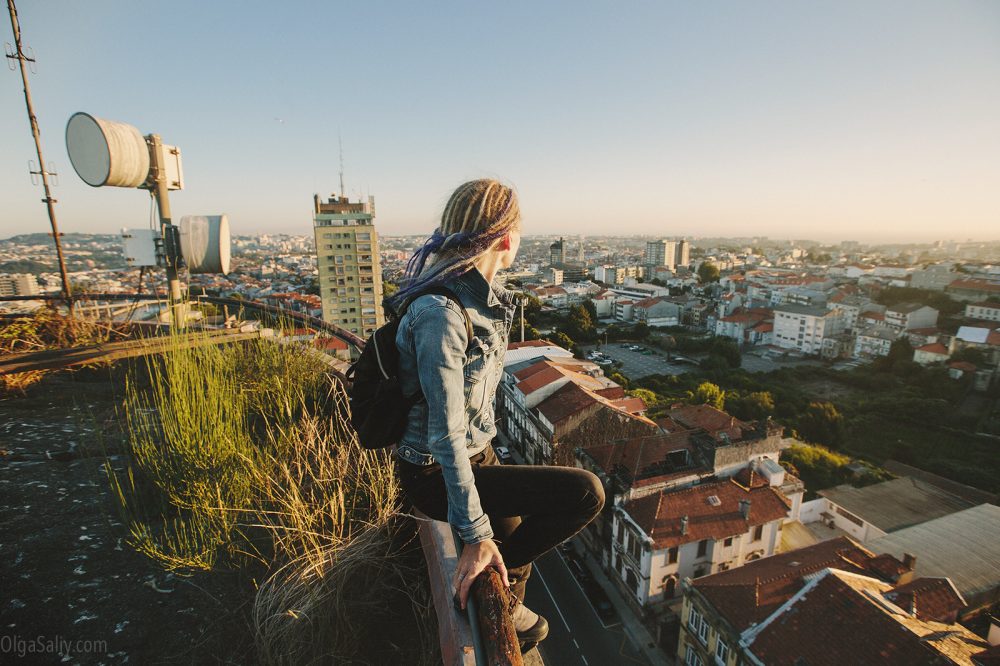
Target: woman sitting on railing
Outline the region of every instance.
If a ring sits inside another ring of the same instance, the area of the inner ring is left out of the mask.
[[[515,309],[515,293],[492,283],[498,271],[512,265],[520,243],[521,219],[515,190],[494,180],[476,180],[461,185],[449,198],[438,229],[410,259],[400,291],[385,301],[389,310],[404,313],[395,339],[400,351],[399,379],[406,396],[422,391],[425,398],[410,409],[407,429],[396,449],[397,468],[403,491],[415,507],[430,517],[451,523],[465,544],[455,575],[456,603],[464,609],[473,580],[487,567],[496,567],[518,601],[512,616],[523,650],[547,636],[547,621],[523,605],[525,586],[533,560],[578,532],[598,514],[604,503],[604,491],[596,476],[581,469],[551,466],[500,466],[490,442],[495,437],[494,401]],[[446,295],[424,293],[440,285],[450,290],[462,306]],[[472,339],[468,334],[466,315],[472,327]]]

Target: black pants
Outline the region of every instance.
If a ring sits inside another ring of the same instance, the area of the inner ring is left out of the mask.
[[[593,474],[582,469],[553,466],[499,465],[491,445],[471,459],[475,483],[483,510],[489,517],[496,541],[511,579],[512,589],[517,597],[523,601],[525,582],[530,574],[531,562],[541,555],[578,532],[597,516],[604,504],[604,491],[599,479]],[[414,506],[430,518],[447,522],[447,494],[440,465],[419,466],[397,459],[397,470],[403,491]]]

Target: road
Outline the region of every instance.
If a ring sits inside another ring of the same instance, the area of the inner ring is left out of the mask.
[[[639,664],[649,664],[626,635],[617,619],[605,626],[558,551],[554,550],[536,560],[534,570],[527,584],[527,605],[544,616],[549,623],[550,631],[548,638],[539,645],[546,666],[593,666]]]

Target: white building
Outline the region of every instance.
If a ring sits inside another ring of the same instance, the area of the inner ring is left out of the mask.
[[[971,319],[983,321],[996,321],[1000,322],[1000,303],[992,302],[985,302],[974,304],[967,304],[965,308],[965,317]]]
[[[38,295],[40,291],[36,277],[32,274],[12,274],[8,275],[0,275],[0,296],[29,296]]]
[[[902,303],[893,306],[887,307],[884,314],[886,324],[898,330],[905,330],[934,327],[937,323],[938,311],[934,308],[916,303]]]
[[[773,344],[781,348],[798,350],[804,354],[818,354],[822,352],[824,338],[838,334],[845,328],[841,311],[837,308],[828,311],[824,308],[807,306],[785,304],[774,308]]]
[[[668,490],[638,498],[615,508],[612,526],[613,542],[612,576],[639,607],[670,601],[681,594],[679,582],[686,578],[695,578],[739,567],[745,563],[773,555],[780,541],[781,525],[788,515],[789,502],[776,487],[781,482],[777,475],[770,480],[759,477],[749,486],[732,479],[702,484],[679,490]]]

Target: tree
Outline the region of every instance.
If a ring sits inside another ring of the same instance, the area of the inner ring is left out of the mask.
[[[798,423],[798,432],[801,437],[810,442],[824,444],[835,448],[842,443],[845,431],[844,418],[832,403],[828,402],[813,401],[809,403],[805,412],[800,417]]]
[[[709,351],[710,355],[717,355],[722,357],[730,368],[739,368],[741,365],[741,353],[738,345],[734,340],[723,337],[714,337],[709,347]]]
[[[728,412],[740,419],[749,420],[761,420],[774,414],[775,408],[774,398],[770,392],[766,391],[750,392],[746,395],[726,398]]]
[[[596,321],[598,317],[596,306],[591,299],[586,299],[582,304],[582,305],[589,315],[592,322]]]
[[[639,398],[643,400],[647,407],[651,407],[655,405],[659,402],[658,396],[652,391],[648,389],[636,388],[637,389],[632,389],[627,392],[629,396]]]
[[[719,410],[724,410],[725,402],[725,395],[718,385],[708,382],[702,382],[695,390],[692,395],[691,400],[691,404],[707,404]]]
[[[570,307],[566,320],[561,328],[568,336],[574,339],[584,341],[591,341],[596,340],[597,336],[596,329],[590,314],[586,307],[579,305],[575,305]]]
[[[720,278],[720,272],[717,266],[713,263],[706,261],[700,264],[697,270],[698,277],[700,283],[705,284],[713,282],[718,282]]]
[[[618,384],[624,388],[628,388],[629,384],[629,380],[625,376],[618,372],[613,372],[607,377],[612,381]]]
[[[553,341],[557,345],[567,350],[572,350],[575,344],[573,340],[569,336],[564,333],[560,331],[555,334]]]
[[[650,330],[648,324],[641,322],[636,324],[633,328],[633,334],[636,339],[645,339],[649,334]]]

